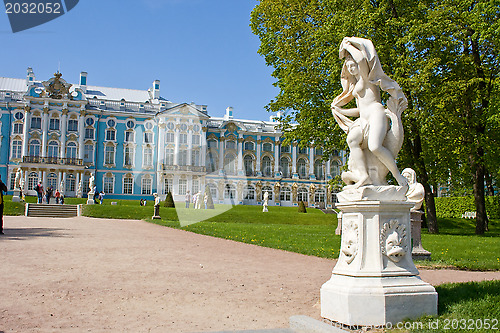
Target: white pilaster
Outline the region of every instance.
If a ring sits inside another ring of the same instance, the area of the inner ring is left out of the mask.
[[[30,107],[28,106],[26,107],[25,108],[24,116],[23,133],[23,139],[22,156],[28,156],[29,154],[28,149],[29,145],[28,144],[29,136],[29,132],[31,120],[31,116]]]
[[[178,159],[180,144],[180,132],[179,128],[176,128],[174,134],[174,156],[173,165],[178,165],[178,163],[179,159]]]
[[[238,175],[244,175],[243,168],[243,133],[239,133],[237,150],[237,171]]]
[[[64,159],[65,155],[66,135],[67,127],[67,116],[68,110],[63,108],[62,112],[61,121],[61,130],[60,143],[61,141],[60,152],[59,157]]]
[[[85,128],[85,124],[84,120],[85,118],[85,112],[82,108],[78,117],[78,136],[79,134],[78,141],[78,146],[79,144],[78,153],[78,158],[82,160],[83,160],[84,156],[84,146]]]
[[[311,179],[313,179],[315,178],[314,173],[314,153],[315,149],[313,147],[309,147],[309,175]]]
[[[275,176],[277,176],[279,172],[279,165],[280,147],[280,139],[281,138],[277,137],[275,139],[275,145],[274,160],[275,164],[274,169]]]
[[[41,157],[46,157],[47,145],[48,123],[49,110],[48,106],[47,108],[46,106],[43,111],[42,124],[42,140],[41,153]]]
[[[256,156],[256,170],[257,176],[260,176],[262,174],[261,169],[261,146],[262,144],[260,135],[257,135],[257,139]]]
[[[222,172],[224,168],[224,150],[225,140],[224,135],[222,132],[221,135],[219,139],[219,172]]]

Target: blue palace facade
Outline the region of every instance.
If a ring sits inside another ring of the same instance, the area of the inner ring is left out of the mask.
[[[262,193],[269,192],[269,205],[295,206],[302,200],[310,206],[329,207],[335,199],[328,186],[328,181],[340,173],[340,169],[346,162],[345,151],[340,151],[328,159],[323,158],[322,149],[314,146],[283,145],[280,131],[276,127],[276,120],[260,121],[237,119],[233,117],[233,109],[228,107],[223,118],[209,116],[207,106],[190,103],[174,103],[160,96],[160,81],[156,79],[148,90],[138,90],[92,86],[87,84],[87,72],[80,73],[79,84],[71,84],[65,81],[59,72],[44,82],[37,80],[32,69],[28,68],[26,78],[0,78],[0,175],[11,192],[14,188],[16,174],[20,168],[23,193],[35,196],[34,187],[40,180],[45,188],[50,186],[63,192],[66,197],[87,196],[89,179],[93,174],[97,190],[106,192],[106,198],[127,199],[152,198],[152,193],[159,193],[162,198],[171,190],[176,201],[183,201],[187,192],[194,194],[208,187],[215,203],[238,204],[261,204]]]

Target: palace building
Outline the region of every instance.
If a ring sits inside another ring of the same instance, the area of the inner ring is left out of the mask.
[[[97,190],[106,192],[106,198],[127,199],[151,198],[154,192],[161,194],[163,199],[170,190],[177,201],[183,201],[187,192],[194,194],[208,187],[215,203],[238,204],[261,204],[262,192],[269,191],[269,205],[295,206],[300,201],[307,202],[309,206],[330,207],[336,195],[329,190],[328,181],[340,173],[340,169],[346,162],[346,152],[339,151],[328,159],[324,158],[321,148],[309,146],[303,147],[295,143],[289,146],[282,144],[281,134],[273,117],[268,121],[243,120],[234,117],[232,108],[228,107],[223,118],[211,117],[207,111],[207,106],[190,103],[174,103],[160,96],[160,81],[156,79],[148,90],[137,90],[87,85],[87,72],[81,72],[78,85],[65,82],[60,72],[45,81],[37,81],[32,69],[28,68],[26,78],[0,78],[0,174],[10,190],[14,189],[16,172],[21,168],[23,193],[35,195],[34,187],[40,180],[45,188],[49,186],[63,191],[66,197],[87,196],[90,176],[94,176]]]

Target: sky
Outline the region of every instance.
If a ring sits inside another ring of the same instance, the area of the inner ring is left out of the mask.
[[[272,68],[266,66],[264,58],[257,53],[260,43],[249,27],[251,10],[258,4],[257,0],[80,0],[79,4],[64,15],[42,25],[13,34],[5,10],[0,4],[0,77],[25,78],[27,68],[32,67],[37,80],[49,80],[58,69],[63,75],[63,79],[71,83],[78,83],[80,72],[85,70],[88,74],[87,85],[147,90],[156,78],[161,81],[161,96],[175,103],[193,103],[207,105],[209,115],[219,117],[224,115],[226,107],[233,106],[235,119],[269,120],[270,115],[264,108],[279,92],[273,85]]]

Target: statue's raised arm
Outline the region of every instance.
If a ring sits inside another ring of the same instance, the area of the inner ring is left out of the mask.
[[[398,170],[395,159],[402,145],[403,139],[403,129],[401,119],[401,114],[407,106],[407,101],[399,85],[383,72],[378,56],[372,42],[367,39],[352,37],[345,37],[340,45],[339,54],[340,58],[345,60],[341,73],[342,93],[335,98],[331,105],[333,116],[339,125],[347,134],[347,141],[350,151],[348,170],[342,174],[343,181],[347,184],[346,189],[357,188],[367,185],[386,185],[386,176],[390,171],[400,186],[407,185],[407,181]],[[386,91],[390,96],[386,107],[381,103],[380,90]],[[353,100],[355,99],[357,107],[349,109],[341,108]],[[348,117],[358,117],[354,121]]]

